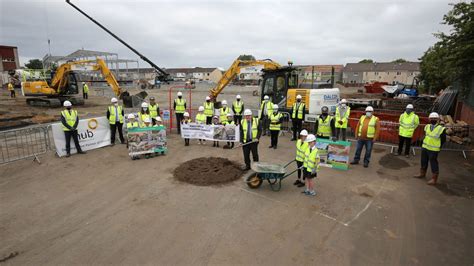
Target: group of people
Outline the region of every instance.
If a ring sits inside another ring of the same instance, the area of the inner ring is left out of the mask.
[[[272,103],[266,94],[260,106],[259,115],[255,117],[250,109],[245,109],[241,96],[237,95],[230,109],[226,101],[222,101],[222,107],[215,112],[214,103],[209,96],[206,100],[198,109],[194,122],[198,124],[226,124],[240,125],[240,142],[243,152],[245,166],[244,170],[249,170],[251,164],[250,153],[254,162],[259,162],[258,145],[261,136],[270,135],[271,139],[269,148],[277,149],[278,138],[284,116],[279,111],[278,105]],[[304,122],[306,108],[301,95],[297,95],[290,113],[293,126],[293,136],[292,141],[296,141],[296,160],[298,167],[298,177],[294,184],[298,186],[306,186],[304,193],[308,195],[315,195],[312,179],[316,176],[319,166],[319,158],[315,144],[317,138],[346,141],[348,122],[351,110],[345,99],[341,100],[335,110],[334,115],[330,115],[328,107],[323,106],[314,127],[314,134],[308,134],[307,129],[301,129]],[[425,136],[422,145],[420,174],[414,177],[421,178],[426,176],[427,168],[431,164],[432,176],[428,184],[436,184],[439,173],[439,168],[437,157],[446,138],[445,128],[439,124],[439,115],[432,112],[429,116],[430,123],[424,127]],[[361,159],[361,153],[365,146],[365,154],[363,160],[363,166],[368,167],[374,142],[378,139],[380,131],[380,119],[374,115],[374,109],[369,105],[355,127],[356,149],[354,157],[350,164],[357,165]],[[419,117],[415,114],[413,105],[409,104],[399,119],[399,146],[396,155],[401,155],[405,146],[405,156],[409,156],[410,149],[414,133],[419,124]],[[154,97],[150,97],[150,103],[143,102],[137,115],[131,114],[127,116],[126,128],[160,126],[163,122],[160,116],[160,109]],[[78,153],[84,153],[79,144],[77,130],[79,118],[70,101],[65,101],[63,105],[66,109],[61,112],[61,122],[65,133],[67,158],[70,154],[70,139],[73,139]],[[122,131],[124,120],[124,111],[116,98],[112,98],[106,114],[111,130],[111,144],[115,145],[115,135],[118,130],[120,142],[125,143]],[[178,92],[177,97],[174,101],[174,109],[177,121],[179,125],[193,122],[189,114],[186,110],[186,100],[182,98],[182,93]],[[234,148],[234,142],[228,142],[225,147]],[[189,146],[189,139],[185,139],[185,146]],[[206,140],[198,140],[198,144],[204,144]],[[219,143],[214,141],[213,147],[219,147]],[[178,125],[178,133],[182,131]]]

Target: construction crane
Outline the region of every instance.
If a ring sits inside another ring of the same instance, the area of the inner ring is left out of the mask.
[[[100,71],[102,75],[117,96],[121,98],[129,96],[128,92],[122,91],[115,77],[108,67],[103,59],[98,58],[95,60],[87,60],[68,62],[61,65],[57,68],[50,83],[44,80],[36,81],[27,81],[22,83],[22,91],[23,95],[31,98],[26,99],[27,104],[34,106],[57,107],[61,106],[64,101],[69,100],[75,105],[83,105],[84,103],[83,99],[78,97],[74,97],[74,95],[79,93],[79,86],[75,71],[80,71],[84,70],[93,71]]]
[[[104,26],[90,16],[75,5],[69,0],[66,0],[66,4],[67,3],[79,12],[90,20],[109,34],[117,40],[128,48],[137,55],[144,61],[151,65],[155,70],[157,73],[158,80],[165,82],[170,81],[169,74],[161,68],[159,67],[150,60],[135,49],[116,35]]]

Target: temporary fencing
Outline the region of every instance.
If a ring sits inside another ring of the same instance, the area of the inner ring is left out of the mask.
[[[40,162],[38,155],[46,153],[51,147],[51,142],[49,134],[50,126],[37,126],[28,128],[14,129],[0,132],[0,149],[1,157],[0,164],[3,164],[23,159],[31,158],[35,161]]]

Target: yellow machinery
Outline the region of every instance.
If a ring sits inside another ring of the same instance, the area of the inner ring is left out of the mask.
[[[79,86],[74,71],[80,71],[84,70],[93,71],[100,71],[102,75],[114,92],[116,96],[122,98],[122,96],[128,96],[128,93],[122,91],[115,77],[108,67],[103,59],[98,58],[95,60],[88,60],[68,62],[63,64],[57,68],[57,69],[49,85],[47,81],[27,81],[22,83],[22,91],[24,96],[29,97],[26,100],[29,105],[36,106],[57,107],[61,106],[64,101],[69,100],[75,105],[80,105],[84,104],[83,98],[73,97],[83,88]]]

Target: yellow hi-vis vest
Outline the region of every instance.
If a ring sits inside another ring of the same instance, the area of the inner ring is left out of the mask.
[[[204,105],[204,113],[206,116],[207,117],[212,117],[214,113],[214,103],[212,102],[205,102]]]
[[[280,130],[281,128],[281,124],[275,124],[273,123],[278,123],[280,119],[282,116],[282,114],[278,112],[276,115],[274,112],[269,115],[270,122],[269,129],[272,130]]]
[[[295,103],[293,104],[292,119],[303,119],[303,109],[305,106],[305,104],[301,102],[300,103]],[[299,107],[298,105],[299,104]]]
[[[224,125],[234,125],[235,124],[233,120],[229,121],[230,120],[227,120],[221,123]]]
[[[375,135],[375,129],[376,123],[378,118],[376,116],[372,115],[369,122],[367,132],[367,138],[373,138]],[[361,135],[363,125],[366,118],[365,114],[364,116],[363,114],[360,119],[358,133],[358,137],[362,136]]]
[[[199,124],[206,124],[206,115],[203,113],[198,113],[196,116],[196,122]]]
[[[318,136],[329,137],[331,136],[331,120],[333,119],[332,117],[328,115],[324,121],[323,121],[320,116],[318,119],[318,130],[317,134]]]
[[[229,114],[230,110],[229,106],[228,108],[227,106],[224,110],[224,108],[220,108],[219,110],[220,114],[220,121],[221,123],[225,121],[227,121],[227,114]]]
[[[296,156],[295,160],[300,162],[304,162],[305,157],[305,153],[309,146],[307,142],[305,142],[300,139],[298,139],[296,143]]]
[[[14,89],[13,85],[11,84],[13,83],[8,83],[8,89],[9,91],[13,91]]]
[[[129,122],[126,124],[127,128],[134,128],[139,127],[139,123],[136,121],[132,122]]]
[[[257,137],[258,131],[258,119],[254,118],[252,118],[252,141],[255,141]],[[247,138],[248,122],[246,119],[243,119],[241,123],[243,132],[243,143],[245,143],[247,142]]]
[[[425,136],[423,140],[422,148],[424,148],[431,151],[440,151],[441,147],[441,139],[440,137],[443,132],[445,128],[444,127],[440,125],[436,125],[432,131],[431,129],[431,125],[429,124],[427,125],[426,125],[424,129],[425,133]]]
[[[234,101],[233,103],[233,106],[235,111],[235,115],[241,115],[242,113],[242,108],[243,104],[242,100],[238,101]]]
[[[63,110],[61,113],[61,115],[65,118],[66,122],[69,126],[73,127],[76,121],[77,117],[77,111],[71,109],[70,113],[68,110]],[[63,125],[62,127],[63,131],[70,131],[70,129],[69,129]]]
[[[335,121],[335,127],[338,128],[347,128],[349,116],[350,116],[350,107],[346,106],[346,111],[342,117],[341,116],[340,107],[338,107],[336,108]],[[340,124],[339,125],[339,121],[341,121],[344,123]]]
[[[144,127],[144,122],[146,118],[150,118],[151,120],[151,116],[149,114],[140,112],[139,111],[138,116],[140,120],[139,123],[140,127]]]
[[[304,161],[303,166],[306,170],[307,171],[311,173],[314,170],[319,171],[319,161],[320,161],[317,148],[311,149],[308,145],[308,147],[305,152],[305,157]]]
[[[185,99],[181,99],[178,98],[176,99],[175,100],[176,107],[175,108],[175,113],[184,113],[185,111],[185,107],[186,101]]]
[[[260,112],[259,117],[262,117],[264,114],[264,108],[266,104],[267,106],[266,105],[267,112],[268,117],[272,112],[273,114],[273,103],[269,100],[265,104],[265,100],[261,102],[260,108]]]
[[[399,121],[400,126],[399,129],[399,135],[403,137],[406,137],[411,138],[413,135],[419,123],[419,117],[413,111],[410,115],[405,112],[400,116]]]
[[[89,88],[87,84],[84,84],[83,87],[83,93],[88,93],[89,92]]]
[[[115,125],[116,123],[116,118],[115,107],[116,106],[112,105],[108,107],[109,111],[109,124]],[[123,124],[124,118],[122,114],[122,106],[118,105],[120,106],[117,106],[117,111],[119,120],[120,121],[118,122]]]
[[[148,111],[149,109],[150,116],[151,118],[155,118],[159,115],[158,112],[159,105],[155,103],[155,105],[153,105],[149,104]]]

